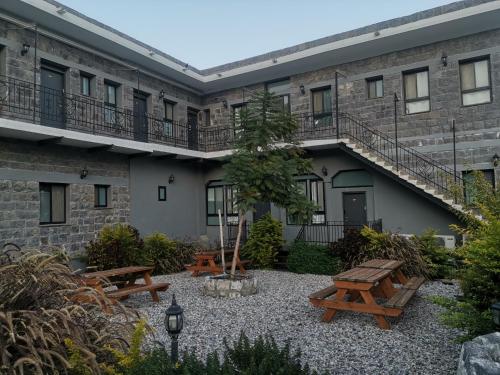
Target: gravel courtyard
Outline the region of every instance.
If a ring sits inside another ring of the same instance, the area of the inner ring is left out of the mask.
[[[195,347],[198,354],[204,358],[209,351],[222,348],[223,336],[235,341],[242,329],[251,338],[271,332],[278,343],[290,340],[294,348],[300,347],[304,360],[313,368],[335,374],[451,374],[455,372],[460,346],[452,341],[458,332],[445,328],[438,322],[437,315],[441,308],[423,298],[430,295],[440,295],[451,296],[458,293],[458,287],[437,282],[426,282],[407,306],[403,317],[391,319],[392,329],[387,331],[378,328],[372,316],[340,311],[331,323],[321,323],[322,310],[309,305],[307,295],[331,284],[330,276],[300,275],[287,272],[251,270],[262,284],[259,294],[245,298],[229,299],[217,299],[200,295],[204,277],[194,278],[186,272],[173,275],[157,276],[154,280],[170,282],[171,286],[166,292],[160,293],[161,304],[152,303],[149,294],[134,295],[126,302],[144,313],[155,330],[155,339],[170,344],[164,328],[164,312],[171,302],[172,293],[176,293],[177,301],[185,310],[185,326],[180,338],[180,350]]]

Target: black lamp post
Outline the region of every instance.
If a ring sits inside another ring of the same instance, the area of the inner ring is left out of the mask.
[[[491,311],[493,316],[493,320],[495,324],[499,329],[500,327],[500,302],[497,302],[491,306]]]
[[[178,362],[178,337],[183,327],[183,309],[176,303],[175,294],[174,294],[172,299],[172,303],[170,307],[166,310],[165,315],[165,326],[168,333],[172,340],[171,345],[171,357],[174,362]]]

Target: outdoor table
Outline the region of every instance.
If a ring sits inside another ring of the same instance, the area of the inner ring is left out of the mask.
[[[186,264],[185,267],[188,270],[192,272],[192,276],[198,276],[202,273],[210,273],[214,275],[220,274],[223,272],[222,265],[218,265],[216,262],[217,258],[220,257],[221,253],[220,251],[204,251],[206,252],[201,252],[194,255],[195,260],[195,264]],[[246,260],[241,260],[238,256],[237,262],[237,266],[242,274],[246,273],[246,268],[245,270],[244,265],[250,262]],[[235,251],[231,250],[227,250],[223,252],[226,255],[233,255]],[[226,261],[226,268],[231,267],[231,261]]]
[[[310,301],[314,306],[327,308],[321,319],[326,322],[330,322],[339,310],[353,311],[372,314],[380,328],[391,329],[386,317],[396,317],[401,315],[406,304],[425,280],[423,277],[413,277],[409,281],[400,269],[403,263],[399,261],[376,259],[364,263],[350,270],[341,273],[333,277],[334,285],[314,293],[309,296]],[[397,282],[401,284],[401,288],[394,288],[392,274]],[[376,297],[385,298],[387,302],[380,304],[376,302]]]

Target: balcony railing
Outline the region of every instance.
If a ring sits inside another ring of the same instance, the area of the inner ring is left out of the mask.
[[[347,232],[351,230],[360,230],[365,226],[380,232],[382,231],[382,218],[374,221],[370,221],[365,224],[359,223],[361,224],[346,223],[342,221],[330,221],[320,225],[312,224],[303,225],[296,238],[298,240],[311,243],[322,244],[329,244],[335,242],[344,237]]]
[[[168,145],[199,151],[218,151],[232,148],[238,134],[232,117],[223,118],[222,125],[212,127],[200,127],[195,123],[186,123],[166,120],[148,113],[137,113],[132,109],[108,105],[98,100],[80,95],[70,94],[6,76],[0,76],[0,117],[32,122],[38,124],[93,134]],[[463,185],[461,178],[450,169],[437,163],[425,155],[402,145],[392,138],[371,128],[368,124],[347,113],[331,114],[322,114],[321,119],[310,113],[295,114],[298,124],[296,135],[297,141],[324,139],[348,138],[352,142],[436,191],[451,197],[459,190],[453,187]]]

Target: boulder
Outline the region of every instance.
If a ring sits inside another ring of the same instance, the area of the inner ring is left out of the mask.
[[[500,332],[493,333],[477,337],[470,341],[464,343],[462,347],[457,371],[457,375],[500,375]]]

